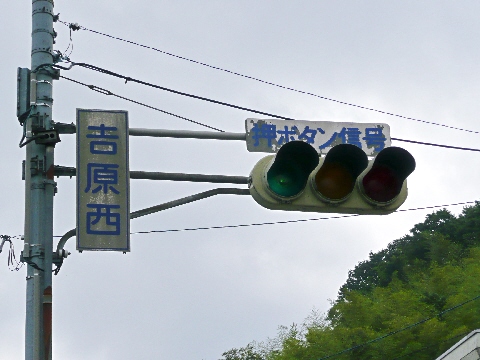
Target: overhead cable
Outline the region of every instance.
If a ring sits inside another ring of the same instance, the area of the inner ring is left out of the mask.
[[[459,147],[447,145],[438,144],[430,143],[423,142],[410,140],[395,138],[391,138],[391,140],[399,141],[404,142],[412,143],[416,144],[425,145],[431,146],[440,147],[451,149],[480,152],[480,149],[471,148]]]
[[[441,341],[439,341],[429,345],[400,356],[393,359],[391,360],[396,360],[408,357],[411,359],[411,355],[421,352],[425,350],[433,347],[440,344],[451,341],[458,338],[463,337],[469,334],[472,331],[468,331],[448,338]]]
[[[125,82],[133,82],[161,90],[176,94],[209,102],[215,104],[259,114],[285,120],[295,120],[292,118],[276,115],[271,113],[260,111],[245,107],[232,104],[225,102],[212,99],[172,89],[137,79],[114,72],[110,70],[98,67],[90,64],[84,63],[78,63],[72,62],[70,68],[61,67],[57,65],[52,66],[63,69],[70,69],[74,66],[79,66],[108,75],[116,77],[125,80]]]
[[[94,91],[98,92],[102,94],[116,97],[129,102],[137,104],[168,115],[173,116],[204,127],[221,132],[224,132],[224,130],[196,121],[190,119],[158,108],[138,101],[134,100],[115,94],[108,90],[99,87],[94,85],[90,85],[61,75],[60,77],[64,79],[72,82],[77,84],[85,86]]]
[[[439,313],[416,322],[400,329],[391,332],[361,344],[357,345],[336,353],[317,359],[318,360],[325,360],[354,350],[375,342],[377,342],[391,336],[407,330],[415,327],[431,320],[442,316],[449,312],[459,308],[469,303],[480,299],[480,294],[478,296],[458,304],[450,308],[440,312]]]
[[[358,214],[351,214],[349,215],[342,215],[326,217],[282,221],[272,222],[253,223],[247,224],[226,225],[220,226],[202,227],[192,228],[174,229],[160,230],[140,231],[131,233],[132,235],[139,234],[159,233],[182,232],[187,231],[210,230],[219,229],[236,228],[258,226],[273,225],[288,224],[306,222],[324,220],[340,219],[345,218],[361,216]],[[463,202],[451,204],[444,205],[430,206],[398,210],[394,213],[402,212],[432,209],[448,207],[452,206],[465,205],[475,204],[475,201],[470,201],[468,202]]]
[[[182,119],[201,126],[221,132],[226,132],[220,129],[188,118],[163,110],[141,102],[124,97],[114,93],[109,90],[94,85],[90,85],[74,79],[66,77],[61,75],[60,77],[77,84],[85,86],[94,91],[98,92],[102,94],[116,97],[139,105]],[[469,148],[446,145],[431,143],[417,141],[404,139],[395,138],[391,138],[391,140],[411,143],[445,148],[480,152],[480,149]],[[287,119],[279,115],[270,114],[270,115],[279,118]],[[267,114],[257,110],[249,110],[253,112]]]
[[[211,65],[196,60],[181,56],[153,47],[145,45],[118,37],[87,28],[79,25],[58,20],[58,21],[67,26],[72,30],[83,30],[110,38],[116,40],[124,42],[147,49],[151,50],[179,59],[220,71],[248,79],[272,86],[283,89],[329,101],[344,105],[362,109],[404,119],[443,127],[472,133],[479,134],[480,132],[439,123],[423,120],[373,108],[368,107],[334,99],[316,94],[311,92],[301,90],[291,87],[282,85],[251,76],[243,74],[220,67]]]

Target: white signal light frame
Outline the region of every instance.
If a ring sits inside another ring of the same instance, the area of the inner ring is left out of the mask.
[[[266,173],[267,169],[274,159],[275,155],[269,155],[259,160],[252,170],[249,181],[249,187],[250,193],[256,202],[267,209],[276,210],[295,211],[325,213],[337,213],[367,215],[386,215],[395,212],[405,201],[408,195],[407,180],[403,182],[401,190],[397,197],[387,203],[378,203],[369,198],[364,194],[362,186],[358,183],[371,168],[373,164],[373,160],[369,160],[368,166],[357,178],[356,185],[351,193],[343,201],[333,201],[324,199],[318,194],[312,181],[312,179],[323,163],[324,158],[321,158],[319,164],[312,172],[303,191],[293,198],[288,198],[282,197],[277,194],[273,195],[266,180]]]

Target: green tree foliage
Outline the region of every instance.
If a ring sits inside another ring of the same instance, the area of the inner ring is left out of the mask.
[[[250,343],[250,348],[236,349],[235,357],[225,357],[225,360],[317,360],[324,358],[362,360],[405,359],[432,360],[458,340],[460,336],[480,326],[480,299],[469,301],[480,295],[480,201],[474,206],[465,208],[460,216],[456,217],[446,210],[441,210],[428,215],[423,223],[415,225],[408,235],[389,244],[386,249],[370,254],[368,260],[360,262],[349,274],[347,281],[340,289],[337,299],[322,320],[307,324],[304,331],[298,331],[293,327],[281,336],[279,346],[259,353]],[[246,357],[241,351],[249,351],[257,357]],[[467,301],[463,306],[455,307]]]
[[[225,352],[222,354],[223,358],[219,360],[263,360],[263,358],[259,353],[255,351],[253,346],[254,345],[250,344],[243,348],[235,349],[235,348]]]

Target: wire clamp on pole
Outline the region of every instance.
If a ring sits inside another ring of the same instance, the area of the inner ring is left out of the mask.
[[[33,244],[31,245],[27,243],[24,244],[24,249],[21,253],[20,257],[20,261],[27,264],[31,266],[35,269],[40,271],[44,271],[44,270],[40,268],[34,260],[36,258],[43,258],[44,256],[44,250],[41,246],[40,244]]]

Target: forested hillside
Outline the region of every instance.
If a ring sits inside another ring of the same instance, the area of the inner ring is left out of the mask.
[[[466,207],[460,216],[456,217],[446,210],[441,210],[428,215],[425,221],[414,226],[408,235],[389,244],[385,250],[370,254],[369,259],[361,262],[351,271],[345,284],[340,288],[337,299],[327,313],[301,325],[293,325],[289,328],[283,327],[277,338],[263,343],[253,342],[243,348],[229,350],[223,354],[222,360],[310,360],[331,359],[372,360],[405,359],[432,360],[470,331],[480,327],[480,201],[473,206]]]

